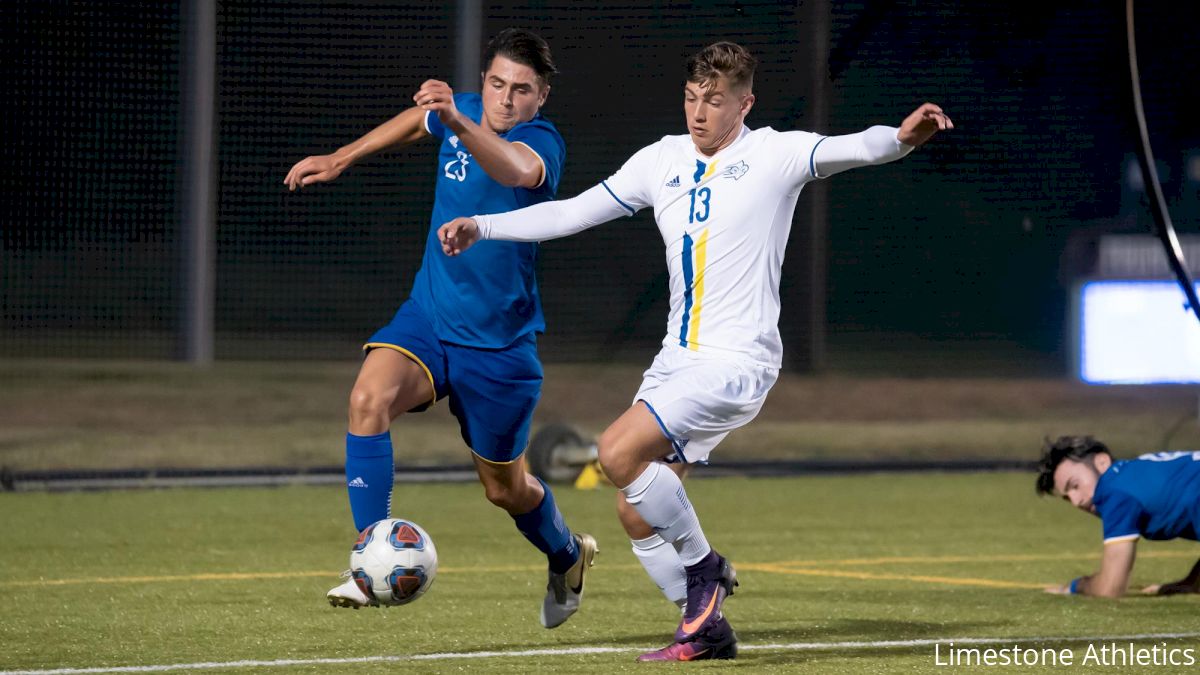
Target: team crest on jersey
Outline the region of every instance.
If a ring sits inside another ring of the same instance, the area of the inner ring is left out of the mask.
[[[743,160],[726,168],[722,173],[722,177],[737,180],[748,172],[749,167]]]
[[[681,183],[678,175],[673,178],[664,184],[667,187],[680,187]]]
[[[459,144],[459,138],[455,135],[451,135],[448,140],[452,147],[457,148]]]
[[[444,173],[445,177],[461,182],[465,181],[467,173],[467,167],[470,162],[471,155],[460,150],[456,154],[456,158],[445,164],[444,169]]]

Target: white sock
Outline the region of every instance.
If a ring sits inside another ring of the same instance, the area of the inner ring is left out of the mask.
[[[650,577],[668,600],[682,608],[687,604],[686,573],[682,562],[676,550],[657,534],[653,534],[645,539],[631,540],[633,552]]]
[[[631,484],[622,489],[628,503],[633,505],[643,519],[666,541],[671,543],[685,566],[696,564],[706,556],[711,550],[680,480],[676,474],[660,462],[653,462]]]

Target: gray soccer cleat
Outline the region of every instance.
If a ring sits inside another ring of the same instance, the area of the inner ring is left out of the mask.
[[[594,563],[594,558],[598,551],[596,541],[591,535],[580,533],[574,535],[579,552],[579,557],[575,564],[563,574],[549,573],[547,592],[543,602],[540,617],[541,624],[547,628],[554,628],[562,624],[578,610],[584,590],[585,577],[588,570]]]

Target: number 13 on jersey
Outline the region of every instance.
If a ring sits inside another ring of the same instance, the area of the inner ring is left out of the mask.
[[[710,211],[710,206],[711,190],[707,187],[690,190],[691,199],[691,203],[689,215],[689,224],[697,222],[703,222],[708,219]]]

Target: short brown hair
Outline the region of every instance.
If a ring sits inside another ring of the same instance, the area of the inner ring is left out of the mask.
[[[551,76],[559,72],[552,60],[549,46],[541,36],[531,31],[517,28],[506,28],[491,39],[486,48],[483,60],[485,73],[496,56],[501,56],[533,69],[544,84],[549,84]]]
[[[733,42],[722,41],[707,46],[690,58],[687,63],[687,81],[698,84],[707,89],[714,86],[720,76],[724,75],[732,87],[742,87],[751,88],[757,61],[745,48]]]
[[[1043,495],[1052,494],[1054,490],[1054,474],[1058,466],[1065,460],[1080,461],[1088,461],[1088,458],[1102,453],[1112,455],[1106,445],[1090,436],[1062,436],[1052,442],[1048,437],[1044,442],[1041,457],[1038,464],[1039,473],[1036,482],[1036,489],[1038,494]]]

